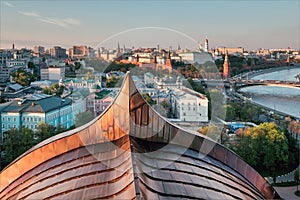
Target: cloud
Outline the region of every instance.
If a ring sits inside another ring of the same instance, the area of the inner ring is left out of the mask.
[[[42,16],[36,12],[33,11],[29,12],[18,11],[18,13],[22,14],[23,15],[33,17],[37,19],[37,20],[42,22],[59,26],[65,28],[69,28],[71,26],[80,25],[80,21],[78,19],[70,18],[63,18],[63,19],[55,17],[48,17]]]
[[[67,28],[73,25],[79,25],[80,23],[80,21],[76,19],[70,18],[61,19],[57,18],[41,17],[36,19],[39,20],[39,21],[47,23],[52,24],[65,28]]]
[[[4,3],[3,1],[4,5],[5,5],[9,7],[13,7],[12,8],[16,6],[10,3],[5,1]]]
[[[56,23],[51,20],[49,20],[45,19],[41,18],[36,19],[42,22],[53,24],[54,24]]]
[[[18,13],[19,13],[26,16],[36,17],[40,17],[40,15],[38,13],[34,12],[28,12],[18,11]]]
[[[80,23],[80,21],[76,19],[70,18],[66,18],[62,20],[64,21],[64,22],[71,25],[79,25]]]

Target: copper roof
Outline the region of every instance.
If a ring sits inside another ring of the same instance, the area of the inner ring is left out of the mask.
[[[252,168],[230,150],[202,135],[196,135],[171,124],[153,110],[145,101],[136,88],[128,72],[121,90],[111,106],[100,116],[91,122],[74,130],[57,135],[40,143],[22,155],[1,172],[0,199],[107,199],[111,198],[118,199],[156,199],[173,198],[206,199],[270,199],[279,197],[273,188]]]

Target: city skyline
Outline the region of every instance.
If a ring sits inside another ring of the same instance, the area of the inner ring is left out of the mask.
[[[186,2],[178,1],[152,1],[148,2],[128,1],[84,1],[5,1],[1,0],[1,23],[0,48],[10,48],[13,43],[19,48],[26,47],[31,48],[36,45],[50,47],[56,45],[67,47],[74,45],[87,45],[92,47],[107,46],[115,49],[119,41],[121,48],[124,44],[130,47],[154,47],[158,44],[163,47],[170,47],[177,48],[178,43],[183,48],[196,48],[199,42],[204,43],[204,39],[208,36],[210,48],[218,46],[237,47],[241,46],[248,50],[255,50],[259,48],[285,48],[289,47],[299,49],[299,9],[300,4],[298,0],[280,1],[190,1]]]

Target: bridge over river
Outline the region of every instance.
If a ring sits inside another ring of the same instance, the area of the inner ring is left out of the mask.
[[[266,86],[276,86],[283,87],[296,88],[294,87],[300,88],[300,82],[295,81],[291,81],[269,80],[231,80],[230,83],[232,85],[234,85],[239,89],[244,87],[255,86],[261,85]]]

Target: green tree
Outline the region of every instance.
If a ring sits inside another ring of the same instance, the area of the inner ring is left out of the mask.
[[[39,123],[37,127],[37,130],[35,134],[37,141],[40,142],[56,134],[54,126],[47,124],[43,121]]]
[[[6,134],[6,136],[3,141],[2,149],[4,153],[4,162],[1,162],[1,166],[2,168],[14,160],[37,143],[34,139],[34,132],[30,129],[23,126],[19,129],[14,128],[9,130]]]
[[[61,85],[57,84],[59,83],[55,83],[53,84],[49,87],[43,87],[42,91],[44,94],[53,95],[55,94],[56,96],[60,96],[62,95],[65,88],[65,86]]]
[[[106,73],[110,72],[111,71],[120,71],[124,72],[129,71],[135,67],[137,65],[130,63],[124,63],[113,61],[115,62],[110,63],[104,71]]]
[[[251,128],[247,128],[240,137],[239,141],[233,149],[245,160],[251,165],[259,171],[263,171],[276,178],[276,173],[279,168],[282,170],[288,161],[288,142],[284,134],[275,123],[263,123],[258,126]]]
[[[31,73],[24,70],[20,68],[11,74],[13,78],[14,81],[22,85],[23,86],[29,86],[32,81],[34,81],[34,78],[32,74]]]
[[[142,95],[143,97],[151,106],[156,104],[156,101],[153,100],[148,93],[143,93]]]
[[[235,108],[232,103],[228,103],[230,104],[225,105],[226,113],[226,121],[233,121],[237,118],[237,114]]]
[[[108,80],[107,78],[106,85],[108,88],[116,87],[118,82],[119,82],[120,78],[114,76],[110,77]]]
[[[87,112],[82,112],[77,114],[75,118],[75,126],[78,127],[83,125],[91,121],[94,117],[93,113],[90,111],[85,111]]]

